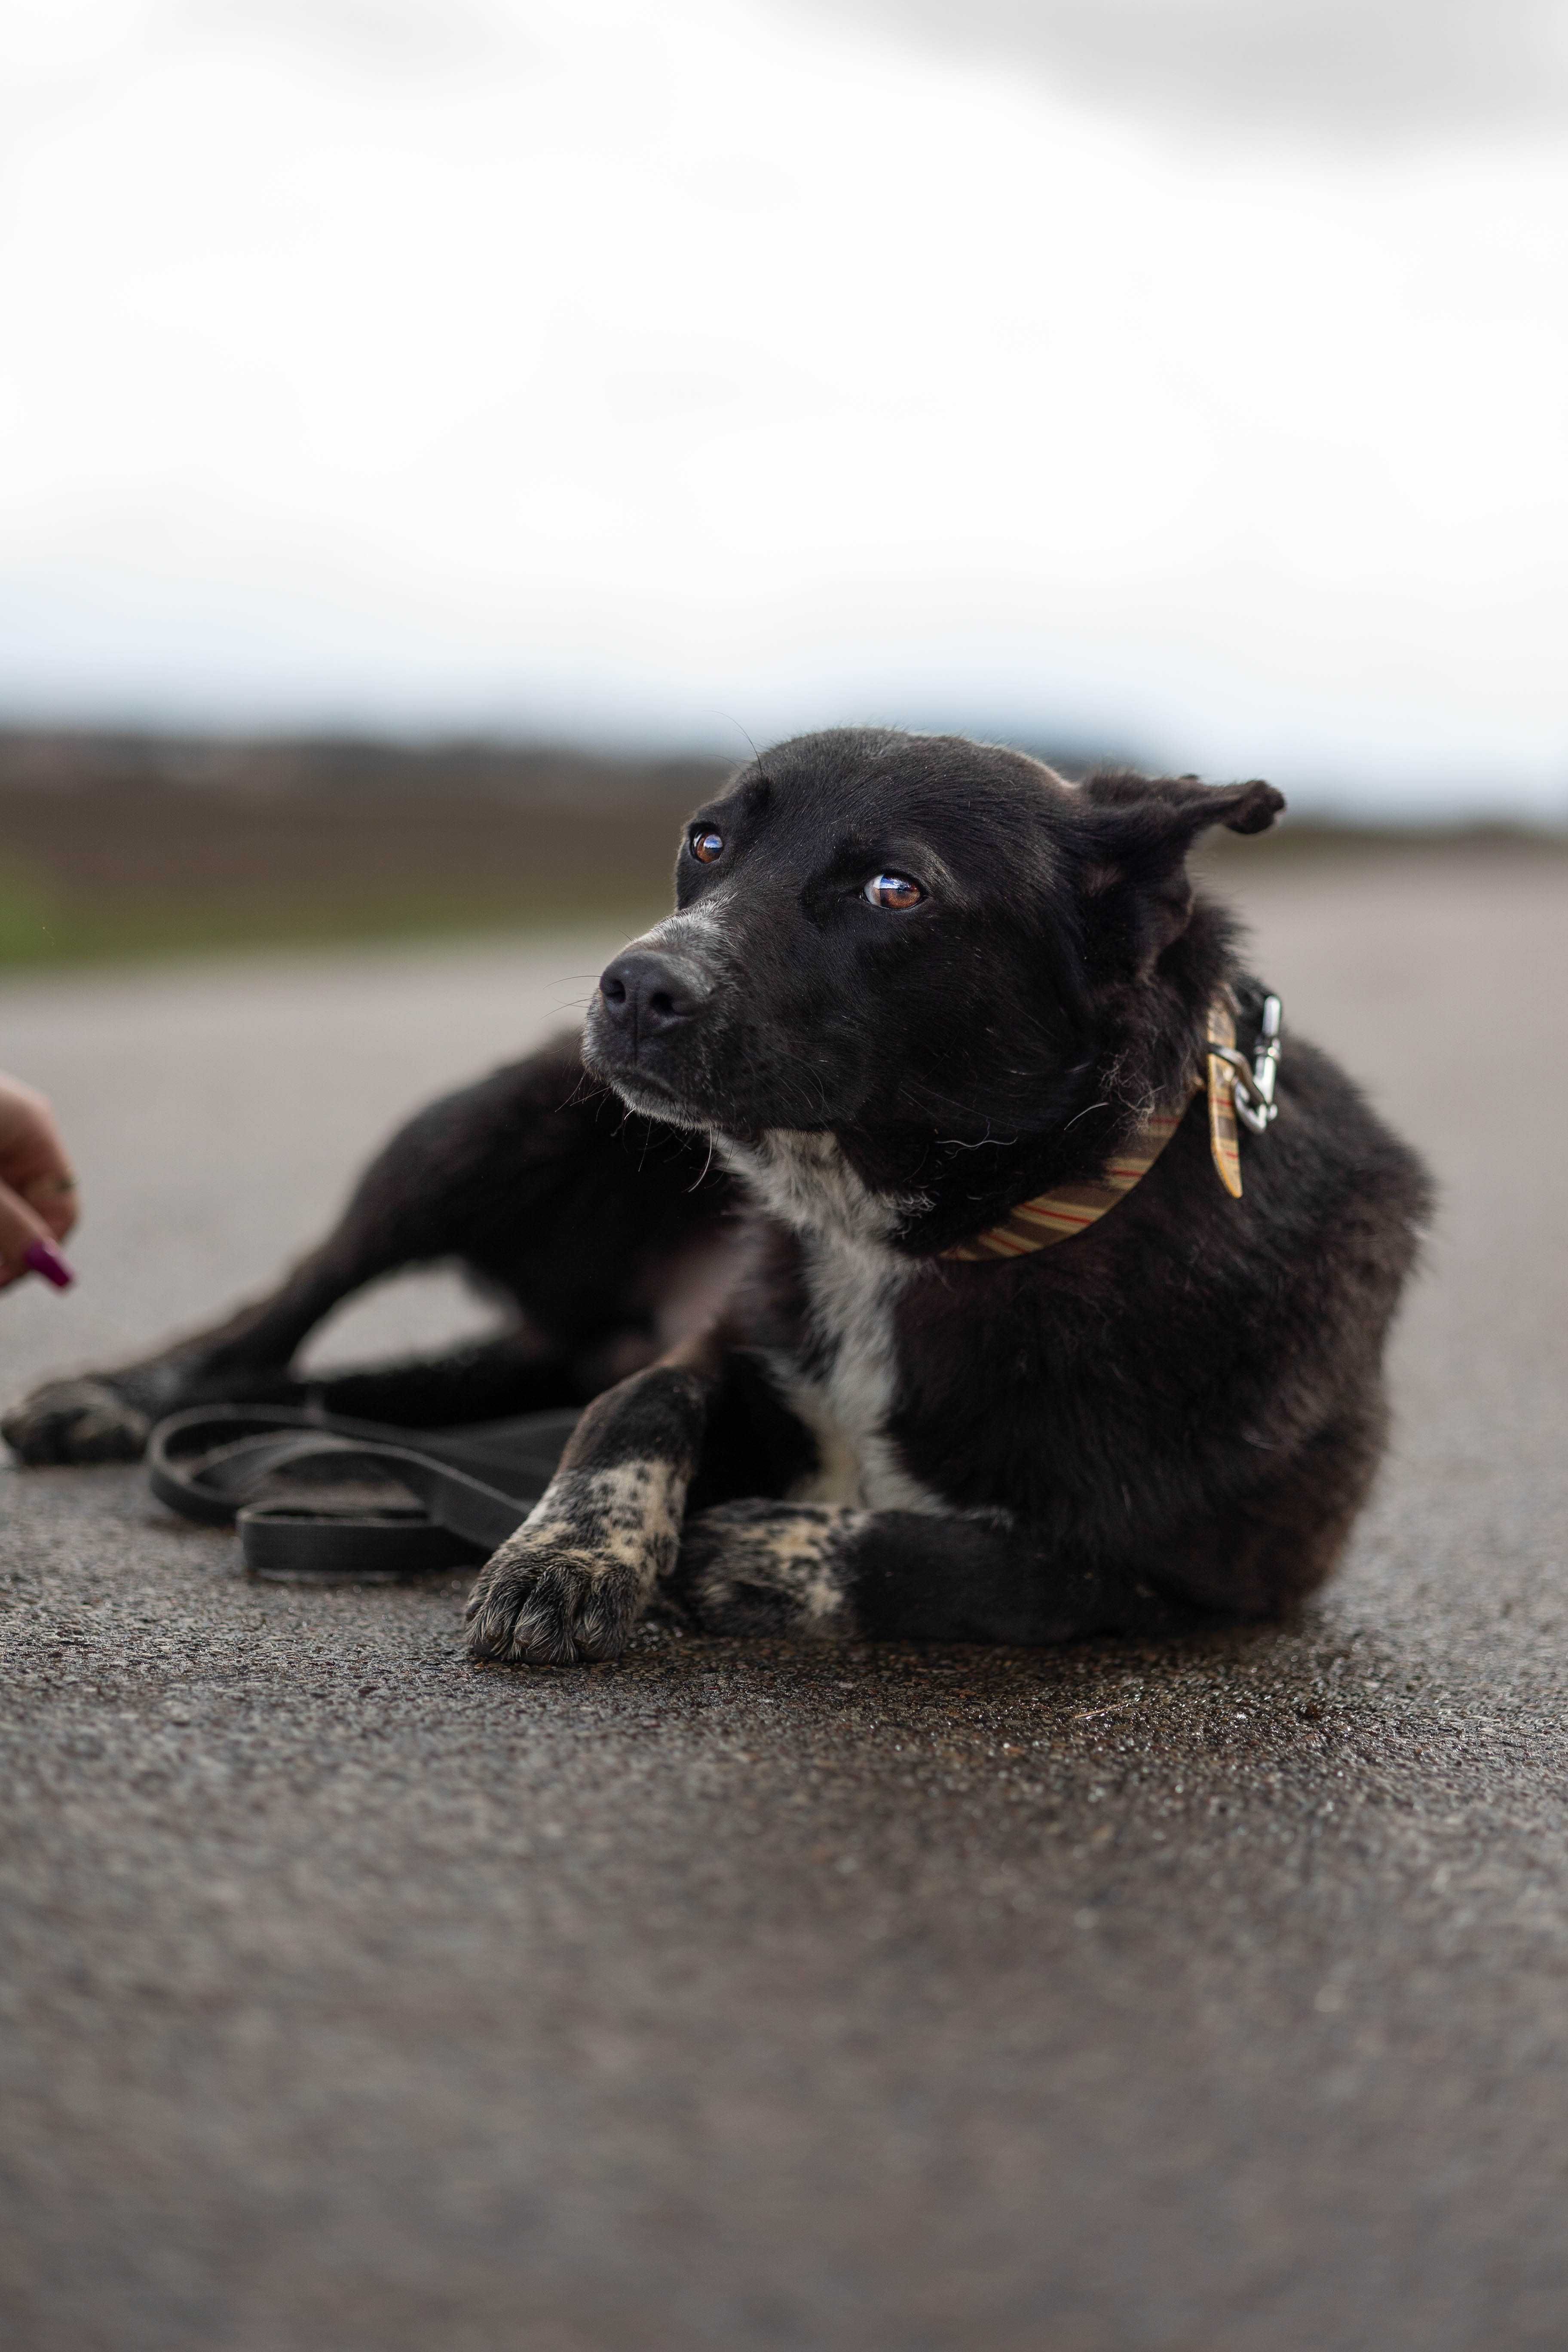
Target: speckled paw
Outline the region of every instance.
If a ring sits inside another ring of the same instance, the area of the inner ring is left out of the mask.
[[[143,1454],[151,1427],[150,1417],[105,1381],[85,1378],[50,1382],[31,1394],[0,1419],[0,1433],[22,1463],[30,1466],[136,1461]]]
[[[468,1651],[476,1658],[555,1667],[618,1656],[643,1609],[642,1580],[623,1564],[605,1561],[593,1553],[516,1539],[499,1549],[481,1573],[467,1608]]]

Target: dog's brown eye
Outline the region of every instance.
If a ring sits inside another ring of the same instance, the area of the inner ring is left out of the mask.
[[[700,863],[714,863],[721,856],[724,846],[724,839],[721,834],[710,828],[700,827],[694,829],[689,838],[690,852]]]
[[[921,886],[908,877],[890,873],[879,873],[865,884],[863,895],[873,906],[890,910],[907,910],[920,903],[926,895]]]

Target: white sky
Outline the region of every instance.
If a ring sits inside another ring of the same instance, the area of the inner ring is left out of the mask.
[[[1500,804],[1568,814],[1568,89],[1549,71],[1562,14],[1536,0],[1496,0],[1499,32],[1525,6],[1542,50],[1509,100],[1460,57],[1436,106],[1307,107],[1300,116],[1194,70],[1188,39],[1163,85],[1138,31],[1187,8],[1232,58],[1224,0],[1100,0],[1140,68],[1118,93],[1115,55],[1062,5],[978,7],[982,40],[955,39],[945,0],[864,0],[854,9],[708,0],[8,0],[0,25],[0,714],[656,733],[735,749],[794,725],[876,717],[1058,740],[1075,732],[1215,774],[1258,773],[1345,804]],[[1276,100],[1301,83],[1299,9],[1283,2]]]

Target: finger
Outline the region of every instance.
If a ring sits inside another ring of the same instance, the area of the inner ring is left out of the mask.
[[[19,1191],[36,1180],[49,1180],[67,1187],[74,1181],[74,1171],[51,1104],[41,1094],[4,1074],[0,1074],[0,1178]]]
[[[43,1220],[8,1186],[0,1183],[0,1283],[7,1285],[19,1279],[31,1270],[26,1262],[28,1249],[40,1242],[48,1242],[52,1237]]]
[[[64,1147],[52,1105],[44,1095],[6,1074],[0,1073],[0,1158],[23,1150],[42,1166],[46,1157],[64,1162]]]
[[[7,1286],[30,1272],[39,1272],[58,1287],[64,1287],[73,1277],[55,1249],[53,1232],[35,1210],[8,1186],[0,1183],[0,1286]]]
[[[45,1222],[56,1240],[63,1240],[75,1227],[80,1213],[80,1194],[75,1177],[68,1173],[37,1175],[14,1188]]]

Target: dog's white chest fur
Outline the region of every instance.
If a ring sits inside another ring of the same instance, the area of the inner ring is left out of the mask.
[[[779,1366],[793,1404],[818,1439],[820,1466],[798,1489],[795,1498],[843,1503],[868,1508],[938,1512],[944,1507],[907,1469],[887,1430],[898,1376],[893,1310],[904,1271],[884,1251],[873,1255],[829,1236],[807,1236],[805,1270],[812,1318],[823,1349],[825,1370],[814,1378],[801,1365]]]
[[[816,1438],[820,1460],[816,1471],[795,1489],[791,1499],[842,1503],[861,1507],[939,1513],[947,1507],[910,1472],[887,1430],[897,1381],[896,1301],[913,1270],[887,1245],[901,1208],[866,1191],[829,1136],[771,1132],[755,1150],[726,1145],[723,1154],[773,1214],[800,1233],[813,1344],[802,1357],[775,1355],[772,1366],[793,1407]]]

